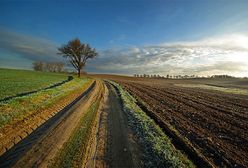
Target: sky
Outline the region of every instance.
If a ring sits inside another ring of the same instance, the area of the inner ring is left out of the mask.
[[[225,74],[237,76],[248,76],[248,0],[162,0],[111,0],[113,1],[102,0],[72,1],[54,0],[0,0],[0,67],[8,68],[31,69],[33,61],[42,61],[47,62],[62,61],[66,63],[66,60],[57,54],[57,48],[74,38],[79,38],[83,43],[87,43],[91,46],[96,49],[99,54],[97,58],[88,61],[86,65],[85,70],[90,73],[107,73],[131,75],[136,74],[183,75],[187,74],[202,75]]]

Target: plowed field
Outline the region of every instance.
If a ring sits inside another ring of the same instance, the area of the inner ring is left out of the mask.
[[[198,88],[179,87],[172,84],[164,84],[167,82],[159,82],[164,80],[135,80],[116,78],[114,80],[120,84],[137,99],[142,101],[148,109],[155,113],[159,120],[161,120],[173,126],[182,136],[187,138],[197,150],[205,156],[209,162],[219,167],[248,167],[248,97],[246,96],[215,91]]]

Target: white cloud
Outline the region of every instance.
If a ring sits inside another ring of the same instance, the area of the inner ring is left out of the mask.
[[[196,41],[188,41],[168,43],[139,47],[119,48],[121,47],[100,51],[99,57],[93,60],[90,60],[86,68],[89,72],[104,73],[135,74],[134,73],[160,74],[161,75],[172,74],[176,75],[181,74],[209,75],[216,74],[227,74],[241,76],[248,76],[248,36],[240,34],[232,34],[224,36],[208,38]],[[21,63],[16,58],[19,56],[25,61],[30,60],[30,65],[34,60],[51,61],[63,60],[56,54],[58,45],[48,40],[20,34],[8,31],[0,28],[0,49],[4,50],[9,52],[0,53],[1,65],[7,65],[9,59],[13,63],[14,57],[17,65]],[[13,57],[13,60],[7,58]],[[7,57],[3,54],[8,54]]]
[[[202,40],[187,42],[180,42],[168,43],[164,43],[163,46],[174,46],[179,45],[177,46],[195,47],[204,47],[204,48],[208,47],[221,49],[232,50],[241,50],[248,51],[248,36],[241,34],[228,34],[230,35],[225,35],[208,38],[202,39]]]
[[[248,76],[248,36],[237,34],[232,35],[210,38],[197,41],[182,42],[166,43],[159,45],[118,49],[110,49],[101,52],[99,58],[94,61],[90,62],[89,70],[106,73],[121,73],[125,74],[144,73],[157,73],[165,76],[167,73],[176,74],[189,74],[206,75],[217,74],[244,75]]]

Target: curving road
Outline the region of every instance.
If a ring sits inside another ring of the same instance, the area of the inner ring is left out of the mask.
[[[76,126],[80,119],[84,114],[85,110],[87,110],[91,103],[94,99],[95,95],[97,95],[99,87],[99,82],[94,82],[89,88],[70,104],[63,109],[55,115],[49,119],[25,138],[20,141],[9,150],[0,156],[0,167],[8,168],[9,167],[46,167],[47,163],[52,160],[56,153],[62,146],[62,145],[70,136],[70,134]]]

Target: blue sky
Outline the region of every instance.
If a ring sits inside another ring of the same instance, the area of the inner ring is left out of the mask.
[[[76,37],[80,38],[82,42],[88,43],[99,51],[100,55],[95,61],[90,61],[86,68],[89,72],[131,74],[144,72],[164,74],[169,73],[175,74],[194,73],[202,75],[208,75],[212,73],[224,73],[243,76],[247,75],[246,62],[248,66],[247,48],[241,44],[247,42],[248,30],[248,1],[242,0],[166,0],[160,1],[156,0],[145,1],[139,0],[129,1],[125,0],[107,1],[43,1],[39,0],[31,1],[18,1],[11,0],[0,2],[0,34],[3,38],[0,41],[0,66],[5,67],[11,67],[30,68],[32,61],[36,60],[53,61],[59,59],[56,53],[56,48],[65,43],[69,40]],[[230,47],[231,41],[236,41],[236,45]],[[247,60],[243,66],[244,61],[238,63],[241,58]],[[238,68],[230,70],[228,66],[234,66]],[[226,66],[218,69],[220,64]],[[154,66],[159,67],[154,70]]]

